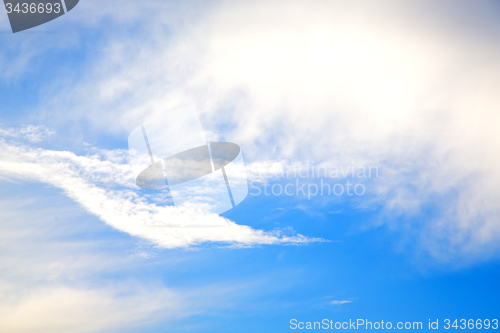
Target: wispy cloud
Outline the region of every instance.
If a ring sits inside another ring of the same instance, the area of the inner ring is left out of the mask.
[[[162,312],[161,316],[164,321],[170,316],[182,317],[182,303],[179,297],[174,293],[165,288],[153,288],[149,290],[136,290],[115,288],[95,288],[89,289],[64,286],[46,286],[29,290],[21,297],[12,297],[10,287],[4,287],[1,293],[3,301],[0,305],[1,313],[0,330],[13,333],[22,332],[83,332],[100,331],[130,327],[155,317],[160,317],[159,313]],[[14,301],[15,305],[9,304],[8,299]],[[124,297],[119,295],[125,293]],[[29,322],[25,318],[30,318]]]
[[[201,207],[194,204],[176,207],[172,206],[159,206],[148,201],[148,197],[140,195],[131,176],[130,166],[126,163],[121,163],[117,161],[126,161],[126,151],[116,151],[106,152],[100,155],[78,156],[68,151],[53,151],[41,149],[33,149],[25,145],[9,143],[0,139],[0,174],[4,177],[47,183],[63,189],[65,194],[77,202],[90,212],[117,229],[148,240],[161,247],[172,248],[191,246],[206,242],[223,242],[248,246],[256,244],[303,244],[321,240],[308,238],[298,234],[290,236],[284,235],[280,230],[268,232],[237,224],[218,215],[205,213]],[[212,228],[202,228],[208,225]]]
[[[30,142],[35,143],[41,142],[41,141],[46,139],[46,138],[55,134],[55,131],[45,126],[41,125],[36,126],[32,125],[28,125],[18,129],[12,128],[4,129],[0,128],[0,137],[9,138],[15,138],[24,139]]]
[[[66,198],[42,185],[36,192],[22,191],[12,195],[18,185],[8,185],[9,199],[3,197],[0,203],[0,331],[12,333],[34,332],[51,333],[76,332],[126,332],[160,324],[170,328],[194,315],[215,313],[247,298],[270,281],[235,281],[228,277],[224,282],[210,282],[202,278],[188,286],[178,282],[173,286],[166,285],[160,278],[172,268],[186,267],[193,268],[191,252],[170,251],[167,256],[148,259],[136,256],[133,251],[134,245],[128,237],[121,237],[116,233],[110,233],[95,219],[89,219],[77,205],[67,203]],[[157,269],[156,274],[146,277],[142,272],[146,269]]]
[[[353,301],[343,300],[335,300],[330,302],[332,303],[330,304],[336,305],[340,305],[348,303],[350,303]]]
[[[49,92],[41,108],[34,111],[42,122],[65,128],[70,120],[84,120],[100,133],[126,135],[145,118],[175,107],[196,103],[206,130],[212,133],[218,132],[242,146],[247,161],[313,160],[317,162],[334,162],[340,165],[358,164],[379,166],[381,176],[374,191],[376,195],[359,207],[369,209],[382,208],[382,213],[373,227],[384,224],[401,231],[418,228],[418,243],[432,257],[445,261],[467,257],[482,260],[498,253],[500,234],[498,201],[500,197],[500,159],[496,153],[499,144],[498,127],[500,52],[498,37],[493,33],[498,11],[492,2],[475,3],[444,1],[439,7],[430,1],[385,2],[353,1],[348,4],[332,1],[318,2],[314,7],[299,1],[277,2],[215,2],[208,6],[191,6],[187,3],[120,1],[120,11],[115,10],[118,1],[102,2],[87,0],[65,19],[74,24],[71,39],[77,41],[81,25],[96,30],[105,41],[94,47],[90,60],[82,64],[85,75],[69,85],[66,77],[55,77],[45,88]],[[33,59],[33,52],[56,51],[61,45],[55,44],[26,50],[20,42],[11,57],[4,56],[5,77],[25,59]],[[140,31],[132,35],[122,33],[138,27]],[[461,20],[464,12],[476,14],[467,16],[471,21]],[[431,206],[434,216],[423,216]]]

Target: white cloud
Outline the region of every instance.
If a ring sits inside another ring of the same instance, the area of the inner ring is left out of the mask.
[[[116,161],[124,161],[125,151],[107,152],[101,155],[109,157],[113,160],[101,160],[98,155],[78,156],[70,152],[33,149],[27,146],[8,143],[4,140],[0,140],[0,173],[5,177],[47,183],[63,189],[65,194],[105,222],[117,229],[148,240],[161,247],[170,248],[185,247],[207,242],[218,242],[235,243],[245,246],[257,244],[273,244],[282,243],[297,244],[318,241],[318,239],[310,239],[301,235],[287,236],[278,231],[268,232],[237,224],[218,215],[204,213],[201,207],[195,205],[175,206],[159,206],[149,201],[132,188],[136,186],[131,176],[130,166],[125,163],[121,164]]]
[[[338,305],[347,304],[345,303],[350,303],[353,301],[341,300],[335,300],[330,302],[332,303],[331,304]]]
[[[22,332],[92,332],[131,327],[145,321],[151,321],[156,316],[157,321],[161,310],[164,321],[166,319],[165,315],[182,317],[181,309],[182,304],[176,294],[164,288],[141,291],[127,289],[122,291],[117,288],[101,289],[82,289],[63,286],[44,286],[27,292],[23,297],[16,298],[9,302],[9,292],[8,288],[1,293],[3,301],[0,305],[0,330],[13,333]],[[119,296],[125,291],[125,296]]]
[[[497,92],[500,87],[500,45],[489,24],[494,11],[486,5],[477,7],[470,5],[458,9],[452,1],[435,10],[432,17],[427,16],[433,3],[401,5],[391,1],[379,3],[361,1],[348,4],[337,2],[319,3],[315,6],[300,2],[280,2],[224,3],[185,29],[166,45],[160,45],[149,39],[141,44],[151,53],[141,55],[145,59],[122,63],[123,70],[98,81],[105,83],[117,78],[130,82],[130,90],[133,94],[137,107],[128,113],[131,117],[164,110],[174,104],[196,101],[206,127],[210,130],[225,127],[225,138],[241,144],[248,160],[255,161],[273,159],[311,160],[351,164],[380,165],[382,175],[377,184],[377,198],[368,204],[385,207],[381,220],[395,228],[407,228],[398,217],[420,217],[420,244],[434,257],[447,261],[456,258],[484,258],[497,252],[500,236],[500,211],[497,204],[500,194],[500,159],[496,153],[500,140],[498,133],[500,99]],[[129,73],[154,71],[154,66],[144,68],[145,60],[164,59],[169,90],[142,102]],[[475,13],[484,20],[480,23],[469,17],[467,23],[454,18],[467,11]],[[434,216],[418,216],[429,205],[436,205]]]
[[[265,281],[236,281],[229,277],[222,282],[215,283],[202,278],[186,286],[182,278],[177,281],[169,279],[175,287],[165,285],[160,277],[180,268],[198,271],[192,260],[198,254],[170,251],[167,256],[158,256],[148,259],[136,255],[153,250],[151,246],[134,249],[137,245],[128,239],[109,232],[97,219],[89,218],[85,212],[55,191],[48,189],[42,184],[34,191],[25,190],[24,184],[2,184],[2,194],[9,193],[9,198],[4,197],[0,203],[0,331],[9,333],[34,332],[60,333],[65,332],[127,332],[159,325],[170,328],[183,325],[183,321],[195,315],[209,315],[227,309],[229,303],[236,307],[251,296],[268,289],[275,290],[283,286],[267,286],[281,280],[274,277]],[[144,269],[151,269],[155,274],[144,276]]]
[[[13,138],[17,138],[24,139],[30,142],[35,143],[40,142],[50,136],[54,135],[55,131],[42,125],[35,126],[33,125],[28,125],[18,129],[11,128],[7,129],[0,128],[0,137]]]
[[[99,275],[133,270],[138,263],[122,252],[123,246],[116,238],[111,246],[103,239],[85,239],[79,236],[90,230],[96,232],[95,225],[82,226],[80,210],[67,205],[60,195],[44,192],[44,196],[26,191],[19,194],[12,190],[21,185],[9,185],[9,198],[4,197],[0,203],[0,324],[1,332],[84,332],[107,331],[120,328],[121,330],[148,322],[162,319],[166,320],[188,316],[200,310],[193,307],[187,308],[189,301],[185,295],[154,281],[148,283],[125,279],[111,283]]]
[[[116,11],[116,1],[104,4],[89,0],[81,3],[70,18],[75,24],[74,35],[81,25],[100,30],[108,42],[96,49],[85,67],[85,76],[74,85],[68,85],[64,79],[54,80],[49,88],[58,98],[47,97],[44,106],[50,106],[50,116],[41,119],[56,126],[84,118],[97,130],[124,136],[149,116],[175,107],[196,103],[206,130],[242,145],[247,161],[292,160],[380,166],[381,176],[376,189],[377,198],[363,204],[363,208],[384,207],[379,223],[404,231],[408,226],[402,219],[418,225],[420,243],[432,256],[445,260],[456,258],[487,258],[499,251],[500,232],[498,200],[500,196],[500,159],[497,152],[500,141],[497,129],[499,124],[500,50],[494,27],[498,11],[493,3],[411,1],[403,3],[396,1],[304,2],[217,2],[207,7],[155,2],[120,1],[120,11]],[[129,25],[140,26],[142,32],[130,36],[123,33]],[[433,216],[421,215],[430,206],[434,206]]]

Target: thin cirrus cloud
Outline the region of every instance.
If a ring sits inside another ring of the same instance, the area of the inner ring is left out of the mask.
[[[32,332],[52,333],[67,332],[125,332],[137,330],[142,326],[160,323],[171,329],[180,321],[195,315],[211,313],[215,310],[225,308],[227,304],[262,289],[262,282],[226,280],[222,283],[210,283],[204,279],[186,289],[179,285],[168,286],[155,275],[146,279],[143,274],[145,267],[156,261],[162,269],[167,271],[184,265],[191,252],[146,260],[136,251],[151,250],[151,246],[132,244],[128,238],[101,232],[108,229],[93,219],[89,220],[84,211],[74,205],[68,205],[66,198],[42,185],[33,191],[24,189],[16,191],[19,185],[2,182],[2,193],[9,193],[10,198],[0,201],[0,331],[13,333]],[[109,276],[122,277],[109,280]]]
[[[72,235],[76,230],[99,231],[99,225],[80,224],[82,214],[79,208],[69,206],[59,194],[52,194],[45,189],[34,192],[23,190],[17,193],[13,189],[20,185],[2,182],[3,193],[9,193],[9,198],[4,198],[0,204],[1,219],[0,234],[0,332],[83,332],[122,329],[136,325],[140,322],[188,316],[201,310],[187,305],[189,296],[155,281],[142,282],[123,280],[114,284],[102,278],[102,273],[133,272],[139,260],[123,255],[124,245],[115,236],[112,247],[102,239],[75,239]]]
[[[37,118],[59,129],[69,120],[86,120],[96,131],[117,135],[129,133],[141,120],[175,107],[195,103],[201,112],[201,119],[206,131],[223,133],[228,141],[241,143],[247,161],[271,164],[277,160],[313,161],[345,165],[378,165],[381,177],[372,189],[374,195],[360,206],[369,209],[381,208],[379,218],[370,227],[385,225],[400,231],[419,229],[416,240],[427,254],[444,261],[467,258],[482,260],[498,254],[500,234],[498,201],[500,197],[500,159],[496,153],[500,142],[498,132],[500,99],[497,93],[500,87],[500,45],[497,24],[498,7],[494,2],[412,1],[384,1],[318,2],[313,5],[298,1],[279,2],[214,2],[208,7],[152,2],[147,5],[133,1],[120,1],[121,11],[115,11],[112,0],[103,5],[90,0],[81,4],[70,19],[73,24],[99,30],[109,43],[100,43],[93,51],[89,62],[81,64],[86,75],[70,86],[63,78],[55,78],[47,89],[58,97],[45,100]],[[123,30],[113,28],[142,27],[135,36],[124,36]],[[433,216],[423,216],[430,206]],[[102,12],[92,12],[98,5]]]
[[[4,129],[0,128],[0,137],[25,139],[26,140],[33,143],[37,143],[55,134],[55,131],[42,125],[36,126],[32,125],[28,125],[23,127],[19,129],[12,128]]]
[[[205,213],[203,208],[195,204],[175,207],[156,205],[154,195],[149,202],[147,196],[142,196],[132,188],[135,186],[126,157],[127,152],[121,150],[104,152],[99,156],[78,156],[71,152],[34,149],[22,144],[14,144],[0,138],[0,173],[3,178],[8,178],[47,183],[62,189],[66,195],[82,205],[85,209],[116,229],[150,241],[163,248],[176,248],[193,246],[205,242],[221,242],[244,246],[250,246],[258,244],[305,244],[322,240],[305,237],[299,234],[288,236],[279,231],[268,232],[237,224],[216,214]],[[1,132],[16,137],[13,130]],[[25,133],[25,129],[20,129],[18,133]]]
[[[165,313],[178,317],[183,315],[179,310],[182,305],[178,297],[172,292],[165,288],[153,289],[149,291],[113,288],[101,288],[87,289],[64,286],[46,286],[30,290],[29,294],[21,296],[16,298],[17,304],[13,306],[5,302],[0,307],[2,311],[0,327],[3,331],[15,333],[20,332],[86,332],[117,329],[124,329],[131,326],[137,325],[142,321],[158,320],[160,311],[165,321]],[[125,291],[133,295],[120,298],[119,293]],[[4,292],[4,296],[10,296]],[[27,322],[26,318],[31,318]]]
[[[433,257],[447,262],[456,258],[482,260],[498,253],[500,234],[498,200],[500,196],[500,159],[496,153],[500,140],[497,130],[500,119],[497,112],[500,102],[497,92],[500,87],[500,51],[494,18],[499,9],[487,1],[476,5],[447,2],[436,8],[432,2],[380,2],[357,1],[349,3],[331,2],[313,6],[301,2],[253,3],[221,3],[210,10],[210,14],[177,29],[177,36],[164,45],[155,41],[161,37],[156,35],[140,42],[149,53],[140,52],[135,59],[123,57],[131,40],[119,40],[109,50],[115,59],[124,59],[113,65],[104,58],[97,68],[121,68],[95,77],[92,83],[101,82],[97,92],[103,101],[118,100],[128,93],[132,94],[134,109],[126,111],[127,102],[115,104],[117,112],[125,113],[114,129],[125,128],[128,119],[178,103],[198,102],[206,128],[216,129],[222,121],[226,129],[226,137],[242,144],[250,161],[272,162],[277,159],[310,160],[348,165],[352,163],[379,166],[382,175],[372,190],[377,195],[364,203],[364,207],[382,207],[382,212],[375,226],[384,224],[403,231],[410,225],[419,229],[417,242]],[[166,80],[147,82],[156,69],[154,59],[163,59]],[[143,79],[145,89],[158,93],[141,100],[141,90],[134,81]],[[435,207],[433,216],[421,216],[429,205]],[[101,127],[101,120],[93,117],[96,127]],[[158,16],[158,23],[166,18]],[[158,89],[163,84],[168,90]]]

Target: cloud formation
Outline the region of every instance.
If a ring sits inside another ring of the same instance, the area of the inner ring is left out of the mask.
[[[191,316],[212,314],[222,309],[226,309],[228,304],[238,304],[248,297],[268,288],[275,289],[280,286],[262,286],[262,281],[243,280],[237,281],[228,277],[223,281],[211,281],[201,278],[187,287],[182,278],[167,285],[161,277],[172,270],[187,269],[200,270],[193,263],[198,254],[187,251],[169,251],[167,256],[154,256],[155,249],[144,241],[135,243],[128,238],[112,233],[96,219],[89,219],[85,211],[74,205],[56,191],[45,188],[45,184],[30,185],[31,191],[22,185],[2,182],[2,193],[9,193],[0,203],[0,331],[12,333],[36,332],[49,333],[76,332],[127,332],[147,329],[158,324],[172,329]],[[154,257],[145,260],[144,250]],[[152,269],[155,274],[143,274]]]
[[[42,125],[35,126],[33,125],[29,125],[23,127],[19,129],[10,128],[8,129],[4,129],[0,128],[0,137],[9,138],[18,138],[26,140],[33,143],[38,143],[50,136],[54,135],[55,131]]]
[[[101,151],[101,155],[78,156],[71,152],[34,149],[25,145],[8,143],[5,139],[0,139],[0,176],[37,182],[43,182],[62,189],[66,195],[82,205],[85,209],[116,229],[150,241],[161,247],[168,248],[186,247],[206,242],[222,242],[244,246],[259,244],[276,244],[280,243],[299,244],[319,241],[299,235],[286,236],[279,231],[268,232],[237,224],[216,214],[206,213],[199,205],[167,206],[157,205],[154,200],[166,199],[154,195],[144,196],[134,189],[135,185],[127,160],[127,151]]]
[[[500,196],[500,159],[496,153],[500,144],[497,128],[499,124],[500,55],[497,4],[487,1],[471,2],[397,1],[327,1],[310,4],[298,1],[215,2],[208,5],[193,6],[187,3],[119,1],[120,11],[115,11],[118,1],[100,2],[89,0],[81,4],[70,18],[75,28],[70,32],[78,37],[78,28],[95,29],[106,42],[94,49],[75,84],[67,84],[67,78],[54,79],[46,89],[58,97],[44,100],[42,110],[37,110],[40,121],[61,129],[69,123],[88,122],[97,132],[124,136],[145,119],[169,109],[195,103],[208,133],[220,133],[226,140],[241,144],[247,161],[271,163],[280,160],[327,162],[342,165],[379,165],[381,174],[374,197],[361,205],[363,209],[380,209],[381,213],[372,227],[384,225],[399,231],[418,229],[417,240],[425,251],[435,258],[446,261],[456,258],[487,258],[498,253],[500,232],[498,200]],[[17,69],[18,57],[7,58],[4,67]],[[38,53],[59,49],[60,44],[38,48]],[[433,210],[432,217],[424,213]]]
[[[355,1],[348,4],[341,2],[323,2],[313,6],[300,2],[283,2],[221,3],[196,21],[180,28],[175,37],[164,44],[157,43],[158,35],[141,43],[148,53],[140,52],[134,60],[122,57],[130,41],[117,42],[111,51],[120,69],[94,78],[103,85],[98,90],[102,100],[118,100],[127,93],[133,94],[134,109],[125,110],[125,102],[116,104],[116,109],[125,113],[121,127],[126,128],[129,117],[162,111],[170,106],[196,101],[206,127],[210,130],[224,129],[225,138],[241,144],[251,162],[282,159],[350,164],[379,165],[382,173],[373,200],[363,204],[366,209],[383,207],[377,224],[399,230],[418,228],[418,242],[432,257],[447,261],[456,258],[485,258],[498,252],[500,235],[498,200],[500,196],[500,159],[496,153],[500,142],[498,132],[500,99],[497,92],[500,87],[500,61],[499,34],[492,22],[499,9],[486,1],[477,6],[448,2],[437,8],[433,2],[383,2]],[[142,88],[137,89],[135,72],[150,78],[158,63],[153,60],[161,58],[167,80],[144,82],[147,89],[156,93],[146,100],[140,99]],[[423,213],[430,207],[436,212],[431,217]],[[104,59],[99,68],[107,67]]]

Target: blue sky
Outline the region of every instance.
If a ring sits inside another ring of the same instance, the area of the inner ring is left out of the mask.
[[[0,332],[290,332],[290,319],[309,323],[326,319],[338,322],[361,319],[397,323],[439,321],[442,332],[445,319],[499,319],[500,180],[498,150],[500,67],[500,6],[495,1],[323,2],[229,2],[105,1],[83,0],[69,13],[47,24],[12,35],[5,12],[0,18]],[[180,207],[165,205],[165,193],[136,188],[128,159],[127,137],[143,121],[193,103],[197,109],[207,140],[239,143],[245,158],[248,180],[262,191],[220,216],[206,212],[196,204]],[[364,195],[265,195],[264,188],[294,186],[298,181],[306,185],[361,183]],[[376,167],[378,177],[280,177],[281,172],[313,166],[327,169]],[[150,224],[187,224],[221,224],[214,229],[151,228]]]

